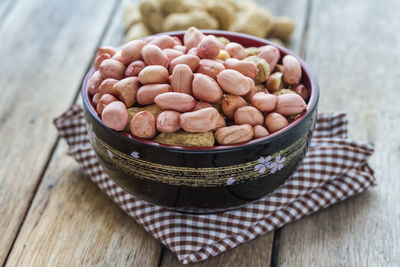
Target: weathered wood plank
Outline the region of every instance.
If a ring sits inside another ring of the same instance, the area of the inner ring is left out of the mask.
[[[199,264],[193,266],[270,266],[272,248],[273,238],[273,233],[271,233],[266,235],[232,250],[224,253],[216,257]],[[282,1],[272,1],[258,0],[257,3],[270,10],[275,16],[287,16],[293,19],[296,24],[296,29],[291,40],[287,43],[287,47],[296,53],[300,55],[301,51],[302,40],[303,32],[305,25],[307,9],[307,0],[295,1],[286,0]],[[174,255],[166,248],[162,260],[162,266],[174,266],[179,265],[178,261]]]
[[[273,241],[273,232],[272,232],[264,236],[258,238],[248,243],[235,248],[220,255],[207,260],[196,264],[190,265],[194,267],[205,266],[226,266],[235,267],[250,266],[265,267],[270,266],[270,260]],[[177,266],[183,267],[187,265],[180,264],[174,254],[165,248],[161,265],[162,267]]]
[[[11,11],[12,8],[18,0],[4,0],[0,1],[0,25]]]
[[[0,264],[3,263],[30,203],[57,136],[56,130],[51,124],[53,117],[62,112],[72,101],[97,44],[114,5],[116,1],[100,0],[78,1],[19,0],[0,26],[0,75],[1,79],[0,118],[1,139],[0,162],[0,235]]]
[[[376,151],[370,162],[375,169],[379,185],[368,192],[285,227],[282,231],[279,259],[280,266],[400,266],[400,223],[399,219],[400,209],[400,185],[398,164],[400,160],[400,122],[395,115],[400,113],[398,81],[400,77],[399,63],[400,59],[400,36],[398,32],[400,25],[400,2],[396,0],[369,1],[358,0],[342,1],[313,1],[307,48],[306,59],[319,78],[321,90],[320,111],[345,110],[349,115],[350,137],[376,144]]]
[[[89,179],[79,168],[78,164],[66,153],[67,147],[63,140],[58,147],[54,157],[45,175],[8,260],[6,266],[157,266],[161,248],[157,241],[149,235],[104,194]]]

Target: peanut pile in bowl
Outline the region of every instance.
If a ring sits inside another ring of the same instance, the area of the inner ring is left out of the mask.
[[[100,47],[95,58],[94,71],[88,81],[88,90],[93,104],[100,118],[106,126],[128,137],[138,137],[164,144],[197,147],[206,147],[236,144],[267,136],[286,127],[306,110],[310,91],[301,83],[302,71],[300,62],[292,55],[281,56],[279,49],[272,45],[245,48],[240,43],[230,42],[227,38],[204,34],[196,28],[191,27],[184,33],[183,42],[178,38],[167,35],[152,36],[143,40],[133,40],[118,49],[110,47]]]

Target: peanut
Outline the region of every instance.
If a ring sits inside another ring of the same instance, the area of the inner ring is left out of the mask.
[[[240,96],[229,94],[224,94],[222,98],[221,105],[222,112],[230,119],[233,119],[236,111],[239,107],[247,106],[247,102]]]
[[[150,65],[152,66],[147,66],[140,72],[138,77],[141,84],[145,85],[146,84],[158,84],[167,83],[169,80],[169,74],[168,70],[164,67],[159,65]]]
[[[147,65],[160,65],[166,68],[168,68],[168,64],[169,62],[168,58],[165,54],[159,47],[152,44],[147,44],[142,48],[141,55],[144,61]]]
[[[150,112],[156,119],[163,110],[158,106],[155,104],[151,104],[153,105],[148,105],[144,107],[133,107],[126,109],[128,110],[128,114],[129,120],[130,122],[132,120],[133,116],[142,111],[146,111]],[[129,131],[129,127],[125,130]]]
[[[246,76],[235,70],[229,69],[227,69],[222,71],[217,75],[217,79],[218,83],[225,92],[236,95],[245,95],[250,89],[250,85],[246,77]]]
[[[97,113],[101,115],[105,107],[109,104],[115,101],[118,101],[118,99],[112,95],[110,94],[105,94],[101,96],[98,102],[96,109]]]
[[[107,46],[101,46],[103,47],[99,47],[96,54],[96,57],[101,55],[103,54],[107,54],[111,57],[113,57],[117,51],[117,49],[113,47]]]
[[[269,132],[272,133],[277,131],[287,126],[288,124],[288,122],[286,118],[282,115],[278,113],[274,112],[272,112],[267,115],[265,119],[265,124]]]
[[[259,110],[263,112],[269,112],[274,110],[276,106],[277,101],[277,97],[273,95],[264,93],[265,92],[257,92],[251,99],[251,104]]]
[[[304,100],[300,95],[296,94],[285,94],[277,97],[277,101],[275,111],[283,115],[289,116],[291,115],[295,115],[300,113],[304,110],[306,109],[307,105]]]
[[[226,46],[229,42],[230,44],[230,40],[228,38],[224,37],[217,37],[218,41],[224,46]]]
[[[180,124],[182,129],[188,132],[206,132],[211,130],[215,128],[219,119],[219,115],[218,111],[214,108],[206,108],[191,112],[187,112],[180,115]]]
[[[125,69],[125,65],[121,63],[121,62],[114,59],[107,59],[103,60],[99,67],[99,70],[101,75],[104,79],[109,78],[113,78],[119,80],[123,78],[124,76]]]
[[[113,87],[118,81],[117,79],[109,78],[104,80],[103,80],[99,87],[99,91],[102,95],[107,94],[114,94]]]
[[[183,53],[184,55],[186,52],[186,47],[181,45],[177,45],[173,47],[173,49]]]
[[[273,28],[270,34],[273,37],[285,40],[289,38],[294,31],[295,29],[295,25],[293,21],[290,18],[286,17],[275,17],[273,20]]]
[[[226,69],[233,69],[248,77],[252,79],[255,79],[258,71],[256,64],[252,62],[246,61],[242,61],[235,58],[230,58],[225,60],[224,65]]]
[[[233,6],[229,5],[224,1],[212,1],[207,10],[212,16],[218,20],[219,25],[220,29],[224,30],[228,30],[229,27],[235,19],[236,15],[236,14],[235,10]]]
[[[159,35],[161,36],[156,36],[155,38],[151,40],[149,44],[152,44],[157,46],[161,49],[172,48],[175,46],[175,41],[171,36],[167,35]]]
[[[266,85],[267,89],[271,92],[276,92],[282,89],[283,87],[282,75],[284,75],[280,72],[276,72],[271,74],[266,83]]]
[[[172,145],[186,146],[195,147],[208,147],[213,146],[215,142],[213,132],[211,131],[199,133],[189,133],[182,130],[172,133],[162,133],[157,136],[154,140],[155,142]]]
[[[247,47],[246,49],[245,47],[246,57],[253,56],[257,56],[260,52],[259,48],[257,47]]]
[[[230,43],[226,45],[225,50],[229,53],[230,57],[235,58],[241,60],[247,57],[245,49],[241,44],[234,42],[230,42]]]
[[[223,93],[220,87],[216,81],[210,77],[204,74],[199,73],[195,73],[194,76],[192,84],[192,88],[193,94],[197,99],[211,103],[217,102],[217,101],[221,99]]]
[[[244,125],[236,125],[225,127],[220,128],[215,132],[214,136],[217,142],[221,145],[237,144],[238,143],[246,142],[252,139],[254,134],[253,131],[252,126],[247,124],[242,124]]]
[[[262,125],[264,121],[264,117],[262,113],[256,108],[251,106],[244,106],[237,109],[234,115],[234,120],[236,124],[240,125],[244,124],[257,125]]]
[[[229,53],[225,50],[223,50],[221,49],[217,57],[217,59],[224,61],[229,58],[230,58],[230,57]]]
[[[138,137],[150,139],[154,137],[156,133],[156,122],[155,118],[150,112],[146,111],[142,111],[133,116],[133,117],[130,123],[130,131],[133,135]]]
[[[126,68],[125,72],[125,76],[127,77],[138,76],[142,69],[143,69],[147,66],[146,65],[142,60],[138,60],[133,62]]]
[[[94,64],[94,70],[99,70],[100,64],[106,59],[111,59],[111,56],[108,54],[103,54],[96,56]]]
[[[207,75],[215,80],[218,73],[225,69],[224,65],[214,60],[206,59],[201,59],[198,66],[196,70],[197,73],[201,73]]]
[[[114,84],[112,89],[113,93],[113,95],[117,96],[126,106],[126,107],[130,107],[135,104],[136,100],[136,95],[139,88],[139,79],[136,77],[130,77],[123,79]]]
[[[170,82],[172,89],[172,91],[192,95],[192,89],[193,73],[189,66],[184,64],[179,64],[177,65],[176,65],[172,72],[171,79],[170,77]]]
[[[166,92],[168,93],[163,93],[156,96],[154,100],[156,104],[164,110],[173,110],[177,111],[182,112],[190,111],[194,106],[196,102],[196,100],[190,95],[184,93],[170,92]]]
[[[219,47],[219,43],[215,36],[211,35],[208,35],[200,41],[197,47],[197,54],[200,58],[204,58],[213,59],[217,57],[219,53],[220,48]]]
[[[273,71],[280,58],[280,52],[275,46],[269,45],[264,46],[260,47],[260,52],[258,55],[258,57],[263,58],[270,66],[270,71]]]
[[[244,59],[246,61],[252,62],[256,64],[258,71],[255,79],[254,80],[254,81],[256,84],[264,82],[267,80],[270,74],[270,67],[268,63],[263,59],[258,57],[259,56],[251,56]]]
[[[169,48],[162,50],[165,54],[167,57],[169,61],[171,61],[175,58],[184,54],[180,51],[175,49],[174,49]]]
[[[142,40],[134,40],[129,42],[122,46],[121,51],[121,59],[120,59],[123,64],[128,65],[134,61],[142,59],[141,58],[141,52],[142,48],[147,44]]]
[[[185,31],[183,39],[184,40],[184,44],[189,51],[192,48],[197,47],[197,46],[201,40],[205,37],[203,33],[196,28],[194,27],[190,27]]]
[[[162,10],[158,0],[142,0],[139,5],[139,9],[141,13],[143,22],[148,29],[152,32],[162,32],[163,28],[164,14]]]
[[[269,133],[266,128],[260,125],[255,125],[254,127],[253,125],[254,138],[259,138],[264,137],[269,135]]]
[[[188,65],[191,69],[193,71],[198,67],[200,60],[200,58],[196,56],[192,55],[184,55],[177,57],[170,62],[169,70],[171,74],[176,65],[180,64],[184,64]]]
[[[125,104],[119,101],[114,101],[105,106],[104,109],[101,114],[101,118],[105,125],[115,130],[119,131],[124,129],[128,122],[128,113]]]
[[[187,29],[187,28],[192,26],[203,29],[218,29],[218,21],[207,12],[200,10],[196,10],[186,13],[177,13],[169,14],[165,19],[163,23],[163,31],[174,31]]]
[[[189,55],[197,56],[198,50],[198,48],[196,47],[194,47],[190,49],[187,53]]]
[[[210,107],[214,107],[209,103],[207,102],[197,101],[191,111],[195,111],[205,108]]]
[[[299,84],[297,85],[291,89],[298,94],[306,101],[307,101],[309,97],[309,93],[307,89],[303,84]]]
[[[95,107],[97,107],[98,104],[100,99],[102,96],[99,92],[95,94],[92,99],[92,102]]]
[[[287,94],[295,94],[297,93],[293,91],[293,90],[285,88],[281,89],[275,92],[273,92],[273,95],[277,96]]]
[[[93,95],[99,92],[99,87],[103,80],[103,79],[99,71],[95,71],[92,75],[88,81],[88,91],[90,95]]]
[[[252,99],[253,95],[257,93],[255,87],[255,85],[254,80],[248,77],[246,77],[248,81],[250,88],[247,94],[246,93],[243,97],[249,104],[251,101],[251,97]]]
[[[217,121],[216,126],[213,130],[216,130],[223,127],[226,127],[226,122],[224,116],[221,114],[219,114],[219,117]]]
[[[296,85],[300,82],[302,74],[301,64],[300,63],[294,56],[290,55],[286,55],[282,60],[283,68],[283,80],[286,84],[291,85]]]
[[[258,37],[265,38],[266,36],[271,30],[273,26],[272,21],[272,17],[270,13],[266,10],[262,8],[258,7],[258,8],[247,9],[241,12],[237,12],[237,17],[230,27],[229,30],[248,34],[257,36]]]
[[[157,129],[161,132],[168,133],[172,133],[178,131],[181,127],[180,128],[179,117],[182,114],[176,111],[162,111],[157,118]]]
[[[141,38],[142,38],[151,34],[150,30],[148,29],[144,23],[140,22],[136,23],[132,26],[131,26],[129,30],[126,34],[124,42],[126,43],[127,42]]]
[[[154,103],[154,99],[157,95],[171,91],[171,86],[168,84],[150,84],[146,85],[143,85],[143,86],[139,88],[136,98],[137,98],[137,102],[141,105],[147,105],[152,104]]]

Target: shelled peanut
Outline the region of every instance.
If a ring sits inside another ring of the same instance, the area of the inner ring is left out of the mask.
[[[196,27],[200,29],[213,29],[226,30],[244,33],[264,38],[268,37],[271,41],[281,44],[291,36],[295,29],[295,24],[290,18],[282,16],[273,16],[270,11],[263,6],[257,4],[250,1],[243,2],[232,0],[141,0],[137,6],[132,4],[126,5],[123,14],[123,20],[126,32],[126,42],[153,34],[163,32],[181,30],[185,30],[190,27]]]
[[[126,44],[119,50],[109,47],[100,47],[95,59],[94,71],[88,82],[88,91],[92,98],[92,102],[105,125],[117,131],[128,132],[134,136],[153,140],[161,143],[190,146],[211,146],[215,144],[224,145],[239,143],[266,136],[283,128],[306,109],[309,90],[301,84],[302,74],[301,64],[294,56],[288,55],[281,57],[279,50],[273,46],[268,45],[257,48],[257,55],[248,56],[244,47],[240,44],[210,35],[205,35],[196,28],[190,27],[185,33],[182,39],[165,35],[152,36],[143,40],[135,40]]]

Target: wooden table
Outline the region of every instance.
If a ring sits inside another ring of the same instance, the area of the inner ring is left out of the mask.
[[[96,48],[102,44],[118,46],[123,38],[123,29],[120,15],[126,0],[1,0],[0,5],[0,80],[1,84],[0,111],[1,150],[0,157],[0,264],[7,266],[174,266],[179,264],[172,254],[148,234],[104,195],[83,173],[73,159],[66,155],[67,145],[58,138],[52,120],[78,99],[78,93],[82,80],[92,61]],[[375,144],[376,151],[371,161],[380,185],[365,193],[291,224],[212,259],[200,264],[208,266],[400,266],[400,119],[400,0],[340,0],[336,1],[306,0],[264,1],[274,14],[292,16],[298,26],[289,47],[306,60],[318,77],[321,89],[320,111],[343,111],[348,112],[350,137]]]

